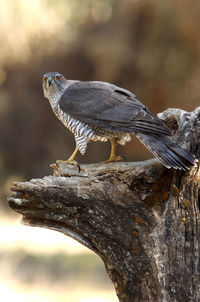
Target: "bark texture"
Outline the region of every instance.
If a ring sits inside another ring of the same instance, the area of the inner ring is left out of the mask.
[[[200,301],[200,183],[200,170],[199,165],[186,172],[167,170],[156,158],[145,162],[98,164],[81,165],[81,172],[69,165],[54,166],[54,175],[21,183],[14,183],[9,201],[10,207],[23,215],[23,222],[29,225],[50,228],[61,232],[77,240],[98,254],[104,261],[106,270],[114,285],[120,302],[151,301],[165,301],[169,302]],[[169,109],[160,115],[174,131],[174,139],[180,145],[196,154],[200,159],[200,106],[190,113],[177,109]]]

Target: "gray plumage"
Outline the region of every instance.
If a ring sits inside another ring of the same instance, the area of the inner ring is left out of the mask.
[[[51,72],[43,75],[43,84],[44,94],[48,99],[53,110],[56,115],[69,130],[74,134],[77,147],[83,156],[85,152],[89,141],[107,141],[108,139],[115,138],[119,144],[124,145],[131,140],[131,134],[135,134],[152,153],[168,168],[182,169],[185,170],[195,163],[195,157],[189,152],[183,149],[177,145],[168,138],[171,134],[171,132],[162,120],[150,113],[147,109],[141,102],[137,100],[135,95],[129,91],[109,83],[92,81],[86,82],[68,80],[61,74],[55,72]]]

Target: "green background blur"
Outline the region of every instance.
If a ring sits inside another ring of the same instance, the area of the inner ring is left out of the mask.
[[[0,0],[0,179],[2,212],[9,212],[9,218],[13,214],[7,208],[4,197],[9,194],[9,188],[14,180],[27,180],[33,177],[41,177],[52,172],[49,165],[57,159],[66,159],[72,152],[75,145],[73,136],[57,119],[52,112],[48,102],[43,96],[41,85],[42,74],[51,71],[57,71],[63,73],[68,79],[107,81],[133,91],[142,102],[155,114],[171,107],[181,108],[190,111],[199,105],[200,93],[199,85],[200,79],[200,2],[196,0],[95,0]],[[109,143],[90,143],[85,157],[78,156],[79,162],[97,162],[107,159],[109,154]],[[118,152],[126,156],[128,161],[134,161],[146,159],[153,156],[134,138],[126,147],[120,147]]]

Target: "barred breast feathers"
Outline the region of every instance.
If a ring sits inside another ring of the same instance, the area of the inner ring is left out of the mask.
[[[131,136],[129,134],[125,133],[115,133],[117,132],[103,130],[99,127],[93,127],[75,119],[68,114],[62,110],[60,108],[58,102],[55,106],[55,102],[50,102],[52,109],[55,114],[68,129],[74,134],[77,147],[82,155],[86,152],[87,146],[87,144],[90,140],[95,141],[99,141],[106,142],[109,138],[113,137],[117,137],[118,139],[118,143],[122,145],[124,145],[131,140]]]
[[[54,106],[53,110],[56,115],[67,128],[74,134],[75,138],[76,144],[81,154],[82,154],[83,156],[86,151],[88,141],[91,140],[94,135],[94,132],[92,128],[84,123],[73,118],[68,114],[61,110],[59,106],[56,106],[56,109]]]

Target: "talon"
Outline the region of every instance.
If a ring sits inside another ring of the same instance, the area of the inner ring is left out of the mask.
[[[116,138],[112,138],[110,139],[111,145],[111,150],[109,159],[103,162],[103,163],[107,163],[120,161],[123,160],[124,160],[125,162],[126,158],[125,156],[115,156],[116,148],[117,144],[117,140]]]
[[[52,163],[54,164],[50,164],[50,167],[57,170],[58,168],[58,164],[56,163]]]
[[[80,173],[80,167],[77,161],[69,159],[67,160],[63,161],[65,160],[57,160],[56,163],[57,165],[64,164],[70,164],[78,168],[78,169]]]
[[[125,157],[123,156],[115,156],[117,157],[112,157],[102,163],[107,163],[120,161],[125,160]]]
[[[56,163],[57,165],[64,164],[70,164],[78,168],[79,173],[80,171],[80,167],[77,161],[75,161],[75,158],[78,151],[78,150],[77,146],[74,151],[70,157],[66,160],[57,160]]]

